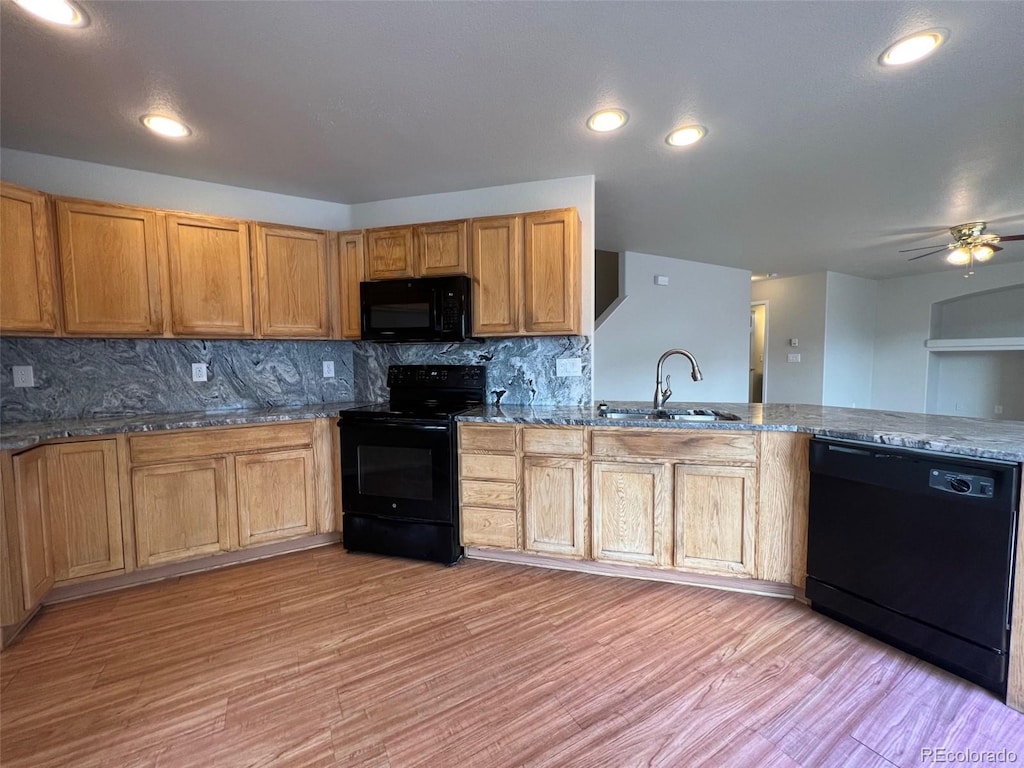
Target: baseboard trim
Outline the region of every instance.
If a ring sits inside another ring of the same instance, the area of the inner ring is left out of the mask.
[[[55,587],[42,602],[45,606],[135,586],[255,561],[309,549],[331,545],[341,541],[341,532],[331,532],[273,543],[140,570],[103,579],[93,580]]]
[[[754,579],[689,573],[638,566],[621,565],[589,561],[564,559],[535,554],[473,547],[465,547],[465,557],[470,558],[553,569],[587,573],[598,575],[654,581],[780,598],[794,599],[796,591],[792,585]]]
[[[0,626],[0,649],[6,649],[18,636],[22,631],[35,617],[39,611],[42,605],[37,605],[34,609],[27,614],[21,621],[15,624]]]

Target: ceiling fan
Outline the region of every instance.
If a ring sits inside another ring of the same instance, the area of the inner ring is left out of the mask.
[[[984,262],[988,260],[997,252],[1003,249],[996,244],[1002,242],[1024,240],[1024,234],[1005,236],[984,233],[986,221],[975,221],[951,227],[949,231],[954,241],[936,249],[934,245],[898,251],[903,253],[929,249],[929,252],[912,257],[907,261],[911,261],[949,250],[946,260],[951,264],[967,267],[966,277],[973,274],[972,268],[975,261]]]

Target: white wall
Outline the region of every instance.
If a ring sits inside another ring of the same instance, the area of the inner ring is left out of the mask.
[[[825,336],[822,405],[867,408],[871,407],[871,384],[874,350],[875,320],[878,286],[877,281],[831,272],[826,272]]]
[[[583,336],[593,335],[594,278],[594,176],[580,176],[463,191],[402,198],[359,204],[351,206],[351,227],[358,229],[399,224],[476,217],[570,207],[577,207],[581,220],[582,294]]]
[[[680,347],[694,353],[705,379],[699,383],[691,381],[689,362],[677,356],[667,361],[664,372],[672,375],[673,402],[746,402],[748,397],[748,366],[750,282],[748,271],[626,251],[623,255],[619,273],[624,275],[625,299],[606,317],[594,335],[594,396],[595,400],[653,400],[657,359],[668,349]],[[654,275],[668,276],[669,286],[654,285]]]
[[[931,354],[930,387],[928,413],[996,419],[1024,420],[1024,351],[992,351],[988,352],[948,352]]]
[[[321,229],[343,230],[352,228],[350,207],[346,205],[200,181],[8,149],[0,149],[0,176],[6,181],[58,195],[199,213]]]
[[[759,281],[751,284],[750,292],[752,301],[767,301],[768,342],[765,359],[765,403],[797,403],[818,404],[822,403],[825,357],[826,302],[827,275],[823,272],[793,277]],[[800,354],[801,360],[797,363],[788,362],[788,354]],[[789,341],[794,338],[798,340],[798,347],[791,347]],[[750,314],[748,310],[744,312],[745,319]]]
[[[932,304],[966,294],[996,289],[1024,283],[1024,262],[1003,264],[991,263],[977,267],[971,279],[964,279],[960,270],[952,269],[940,272],[884,280],[879,282],[876,327],[874,366],[872,381],[872,407],[878,409],[917,412],[925,412],[927,403],[928,351],[924,345],[930,334]]]
[[[932,310],[931,336],[936,339],[1024,337],[1024,284],[967,295],[935,304]]]

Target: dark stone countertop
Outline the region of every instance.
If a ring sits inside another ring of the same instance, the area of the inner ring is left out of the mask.
[[[657,429],[698,429],[790,431],[809,433],[818,436],[855,440],[906,448],[947,453],[968,457],[1016,462],[1024,462],[1024,421],[993,420],[888,411],[798,404],[699,403],[671,402],[665,406],[669,412],[691,409],[710,409],[729,412],[740,417],[738,421],[688,422],[635,419],[610,419],[599,416],[596,406],[573,407],[543,406],[483,406],[456,418],[459,422],[638,427]],[[624,401],[608,401],[610,410],[650,411],[650,402]]]

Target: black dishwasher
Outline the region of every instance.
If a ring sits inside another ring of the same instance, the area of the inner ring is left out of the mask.
[[[1008,657],[1013,561],[1020,477],[1018,465],[858,442],[815,438],[810,445],[810,494],[806,594],[814,609],[998,693],[1005,693]]]

